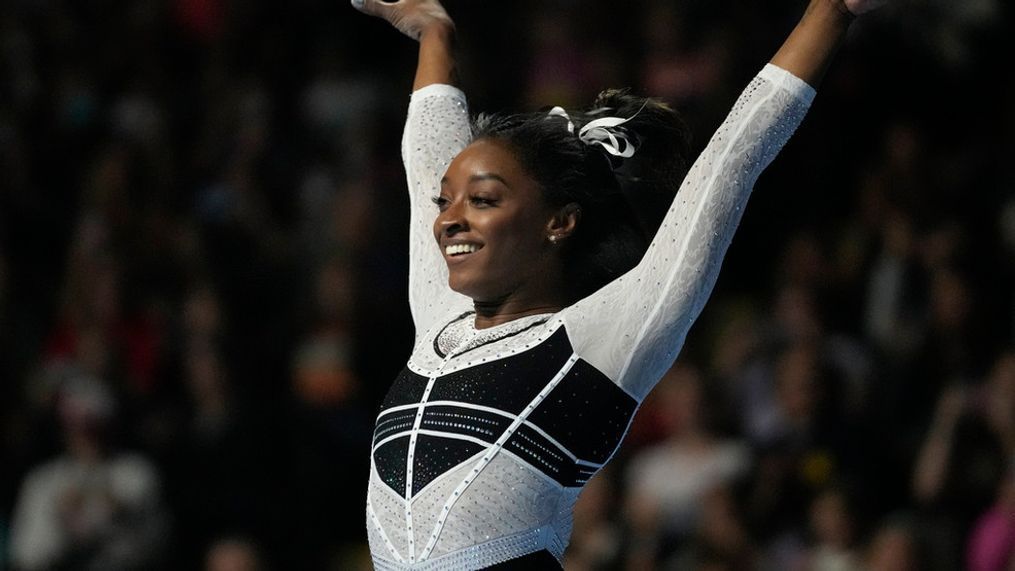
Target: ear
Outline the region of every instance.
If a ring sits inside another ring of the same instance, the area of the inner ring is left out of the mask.
[[[558,210],[551,218],[547,225],[547,230],[548,238],[553,242],[558,242],[569,237],[576,231],[581,219],[581,207],[576,203],[569,203]]]

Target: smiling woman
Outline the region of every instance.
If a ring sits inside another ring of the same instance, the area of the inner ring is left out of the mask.
[[[564,235],[576,226],[576,216],[558,217],[544,199],[538,183],[528,174],[511,151],[502,143],[486,139],[477,141],[456,157],[442,180],[440,195],[435,199],[439,212],[434,222],[434,234],[445,254],[449,275],[448,283],[452,290],[470,297],[483,307],[483,316],[498,319],[507,314],[519,316],[561,307],[557,292],[564,292],[560,254],[552,247],[551,236]]]
[[[374,564],[379,569],[465,569],[496,568],[559,569],[570,536],[574,503],[587,481],[608,462],[624,435],[638,405],[674,361],[714,285],[723,258],[755,182],[801,122],[815,93],[813,89],[855,15],[872,8],[879,0],[811,0],[804,16],[774,58],[749,84],[699,158],[684,175],[686,138],[678,116],[663,104],[614,91],[606,92],[584,113],[554,108],[547,113],[469,118],[464,94],[453,86],[455,66],[451,48],[455,27],[437,0],[353,0],[359,10],[384,18],[420,43],[419,63],[402,146],[411,204],[409,298],[417,335],[412,354],[381,406],[374,433],[366,522]],[[676,191],[680,190],[648,245],[624,193],[640,189]]]

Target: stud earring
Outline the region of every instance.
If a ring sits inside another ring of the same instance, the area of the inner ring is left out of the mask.
[[[549,241],[554,244],[556,244],[558,240],[559,237],[556,235],[550,235],[549,237]]]

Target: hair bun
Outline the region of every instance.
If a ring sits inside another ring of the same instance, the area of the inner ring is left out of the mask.
[[[676,191],[686,174],[690,143],[689,133],[686,125],[677,112],[661,100],[632,95],[628,89],[610,89],[601,92],[595,99],[591,109],[586,114],[586,119],[590,121],[605,115],[629,118],[622,127],[633,136],[637,147],[636,153],[629,159],[613,162],[621,186],[630,193],[651,191],[672,195]]]
[[[604,116],[630,117],[622,126],[637,145],[637,150],[631,158],[610,157],[614,176],[621,191],[626,197],[639,223],[649,237],[654,234],[688,171],[690,155],[690,133],[684,121],[676,111],[661,100],[633,95],[626,89],[611,89],[600,92],[584,117],[589,120]]]

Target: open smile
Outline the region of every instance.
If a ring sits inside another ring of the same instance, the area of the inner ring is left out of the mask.
[[[482,246],[472,243],[463,243],[459,244],[452,244],[445,247],[445,254],[450,257],[455,257],[473,253],[480,249]]]
[[[443,249],[443,253],[447,264],[452,265],[458,264],[464,262],[477,252],[483,248],[481,244],[465,242],[445,245]]]

